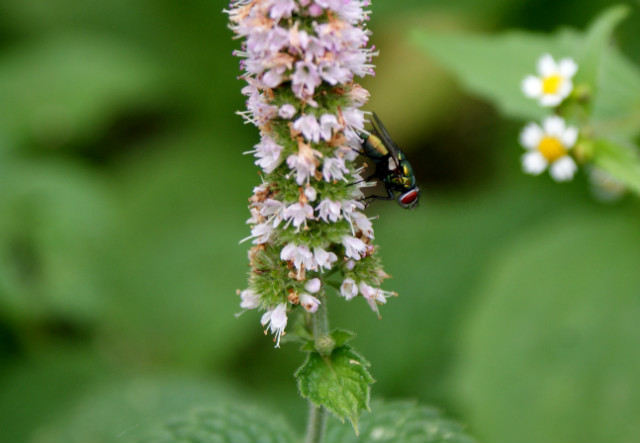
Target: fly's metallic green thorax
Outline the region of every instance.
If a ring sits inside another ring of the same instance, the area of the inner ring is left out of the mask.
[[[400,205],[406,208],[413,208],[417,205],[419,197],[419,189],[416,185],[415,176],[412,168],[404,153],[400,149],[392,140],[379,118],[374,112],[372,122],[373,130],[364,140],[362,147],[364,155],[372,160],[376,168],[375,172],[368,179],[375,177],[383,183],[389,197],[375,196],[369,198],[375,199],[395,199],[394,191],[402,193],[397,197]]]

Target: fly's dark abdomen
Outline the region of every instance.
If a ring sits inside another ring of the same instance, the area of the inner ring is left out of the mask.
[[[373,134],[370,134],[365,140],[362,146],[363,147],[364,155],[372,160],[376,164],[386,159],[390,155],[388,150],[380,138]]]

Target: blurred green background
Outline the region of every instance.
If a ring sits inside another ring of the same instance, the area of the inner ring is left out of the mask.
[[[274,350],[254,311],[234,318],[239,309],[236,290],[246,287],[247,247],[237,243],[249,233],[247,199],[259,178],[251,157],[241,155],[258,141],[258,132],[233,113],[244,108],[237,60],[230,53],[240,43],[232,40],[221,0],[110,0],[3,0],[0,9],[0,442],[133,441],[144,427],[197,405],[241,403],[280,411],[299,432],[305,428],[306,405],[298,396],[292,374],[304,358],[293,343]],[[632,195],[610,205],[595,201],[583,172],[571,184],[557,185],[547,177],[533,178],[520,173],[517,137],[521,122],[502,119],[490,104],[466,95],[446,71],[410,44],[409,28],[487,33],[516,28],[545,32],[567,25],[581,28],[610,1],[374,0],[370,28],[379,51],[377,75],[362,83],[372,92],[368,110],[375,110],[413,163],[424,197],[416,212],[381,201],[370,206],[385,268],[393,277],[384,288],[401,293],[383,308],[380,322],[361,299],[348,303],[330,296],[331,324],[358,332],[354,345],[372,364],[374,398],[409,398],[438,406],[483,441],[623,442],[640,440],[640,204]],[[640,3],[628,1],[633,13],[616,32],[616,43],[630,60],[640,64]]]

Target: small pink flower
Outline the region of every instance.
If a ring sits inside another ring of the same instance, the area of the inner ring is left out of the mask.
[[[292,81],[292,88],[295,94],[300,98],[303,98],[314,95],[315,88],[321,84],[322,80],[319,74],[318,69],[315,64],[304,61],[298,61],[295,65],[295,71],[291,79]]]
[[[305,284],[305,290],[313,294],[318,293],[321,288],[321,281],[319,278],[315,278],[310,280]]]
[[[287,317],[286,313],[287,307],[285,303],[281,303],[274,308],[268,310],[261,318],[261,324],[264,326],[268,324],[267,328],[270,329],[271,333],[275,334],[276,348],[279,347],[281,337],[284,333],[287,323]]]
[[[280,256],[283,261],[292,261],[296,269],[300,270],[304,268],[312,270],[318,268],[315,260],[314,259],[314,254],[310,251],[308,247],[304,245],[298,246],[292,243],[288,243],[282,250]]]
[[[246,289],[240,293],[241,301],[240,307],[244,309],[254,309],[259,306],[260,296],[250,289]]]
[[[354,280],[350,278],[346,278],[343,282],[340,288],[341,294],[348,301],[358,295],[358,288]]]
[[[292,118],[296,114],[297,110],[296,109],[293,105],[289,104],[285,104],[280,107],[278,111],[278,115],[282,118],[287,120]]]
[[[299,153],[290,155],[287,159],[287,164],[289,168],[296,171],[296,182],[300,185],[309,181],[310,177],[315,173],[319,157],[321,157],[321,153],[305,145],[300,145]]]
[[[326,182],[330,182],[334,180],[345,180],[346,182],[345,174],[349,173],[349,169],[346,167],[344,159],[340,157],[333,157],[331,158],[325,158],[323,165],[323,176]]]
[[[319,218],[323,220],[328,223],[330,221],[334,223],[338,221],[341,217],[341,203],[337,202],[327,199],[323,199],[317,207],[318,213]]]
[[[367,250],[367,245],[361,240],[355,237],[347,236],[343,236],[341,240],[343,245],[345,248],[345,256],[351,258],[355,260],[359,260],[363,257]]]
[[[321,273],[325,269],[330,270],[333,263],[337,261],[337,256],[333,252],[329,252],[324,249],[320,247],[316,247],[314,250],[315,263],[319,266]]]
[[[320,137],[325,140],[328,141],[332,139],[334,129],[335,130],[339,130],[341,127],[335,115],[329,114],[323,114],[320,119]]]
[[[267,135],[263,135],[260,143],[255,146],[256,147],[255,156],[259,159],[254,163],[261,167],[266,174],[271,173],[281,162],[280,155],[283,149],[283,147],[277,144],[272,138]]]
[[[312,313],[316,312],[320,303],[319,299],[311,295],[303,292],[300,296],[300,303],[306,311]]]
[[[312,115],[305,115],[300,117],[294,122],[293,127],[297,131],[301,132],[307,141],[317,143],[319,142],[321,133],[319,124],[316,118]]]
[[[313,207],[308,204],[295,203],[286,207],[284,211],[284,219],[288,220],[292,223],[295,228],[299,228],[308,219],[313,219]]]

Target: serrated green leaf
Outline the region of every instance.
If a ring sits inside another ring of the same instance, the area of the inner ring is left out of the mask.
[[[347,346],[335,348],[330,356],[322,356],[316,352],[310,353],[305,362],[295,373],[301,395],[317,405],[322,406],[341,420],[348,418],[356,429],[359,416],[362,410],[369,410],[370,386],[374,380],[368,371],[369,363]]]
[[[355,338],[356,334],[350,331],[337,329],[331,332],[331,336],[333,339],[337,348],[343,345],[354,338]]]
[[[344,443],[373,442],[382,443],[472,443],[476,440],[465,433],[461,425],[442,416],[440,412],[434,408],[423,406],[411,401],[395,401],[391,402],[377,401],[372,404],[371,412],[362,415],[359,425],[359,435],[355,435],[349,427],[334,420],[330,421],[324,440],[327,443],[339,442]]]
[[[638,148],[632,145],[626,146],[609,140],[602,139],[595,141],[594,148],[594,156],[592,160],[594,164],[610,174],[636,193],[640,195],[640,158],[638,155]]]
[[[293,443],[297,441],[289,425],[281,417],[274,417],[255,407],[237,406],[228,406],[195,410],[167,421],[159,430],[152,431],[140,439],[140,443],[201,443],[205,442],[226,443]]]
[[[624,217],[588,210],[522,233],[520,240],[514,243],[487,269],[485,283],[477,294],[468,316],[459,353],[457,377],[461,391],[458,403],[473,428],[488,441],[520,442],[563,441],[595,442],[640,440],[640,383],[637,370],[640,359],[640,275],[637,270],[640,259],[640,228],[637,209]]]
[[[608,9],[595,18],[593,22],[589,25],[585,35],[583,47],[579,60],[579,70],[576,76],[576,83],[581,82],[585,82],[595,87],[598,83],[598,75],[602,57],[610,41],[613,32],[615,28],[629,13],[629,8],[624,5],[617,5]]]

